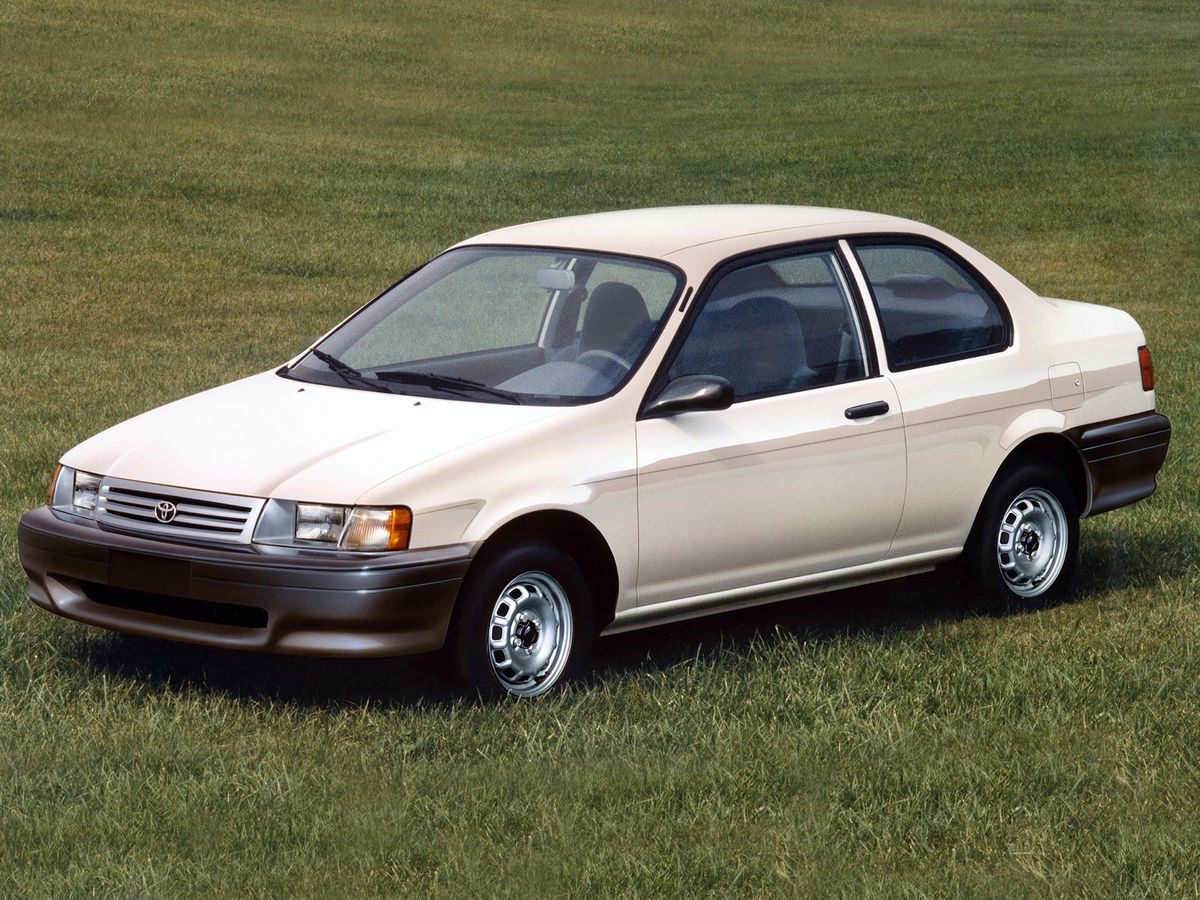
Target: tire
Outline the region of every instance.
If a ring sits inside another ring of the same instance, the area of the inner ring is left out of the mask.
[[[1075,497],[1064,475],[1045,464],[1024,463],[1002,473],[993,484],[983,502],[963,554],[960,585],[980,609],[996,612],[1026,610],[1051,605],[1070,596],[1077,567],[1079,546],[1079,518]]]
[[[447,644],[457,675],[485,699],[530,698],[546,694],[565,682],[579,678],[589,670],[594,634],[591,591],[577,563],[559,548],[542,542],[532,542],[507,548],[477,561],[463,584]]]

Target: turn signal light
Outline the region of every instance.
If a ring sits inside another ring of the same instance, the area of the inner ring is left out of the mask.
[[[408,548],[411,533],[412,517],[410,509],[406,507],[383,508],[355,507],[352,512],[342,542],[342,548],[356,550],[404,550]]]
[[[57,464],[54,469],[47,493],[46,502],[47,506],[53,506],[56,488],[62,469],[62,464]]]
[[[1155,385],[1155,376],[1152,358],[1148,346],[1143,345],[1138,348],[1138,353],[1141,376],[1142,386],[1145,391],[1150,391],[1154,389]]]

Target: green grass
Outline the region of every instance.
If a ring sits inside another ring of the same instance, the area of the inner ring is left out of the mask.
[[[553,895],[1182,896],[1200,893],[1200,683],[1198,403],[1200,265],[1200,11],[1193,2],[915,2],[571,5],[453,1],[438,4],[14,3],[0,14],[0,895]],[[443,687],[422,661],[348,663],[244,657],[111,636],[45,614],[28,605],[14,540],[17,516],[40,502],[53,464],[69,446],[104,427],[168,400],[275,365],[424,258],[467,234],[537,217],[642,205],[748,201],[850,206],[918,217],[965,238],[1044,294],[1122,305],[1144,324],[1159,368],[1160,404],[1177,429],[1160,490],[1151,501],[1086,522],[1079,599],[1036,614],[995,618],[959,615],[920,579],[602,641],[597,683],[536,704],[476,706]]]

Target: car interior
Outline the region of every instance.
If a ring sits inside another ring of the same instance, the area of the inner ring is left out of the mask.
[[[828,253],[818,253],[743,267],[722,277],[700,311],[670,371],[671,378],[695,374],[719,375],[731,381],[736,401],[860,379],[866,375],[863,343],[844,285]],[[471,379],[487,386],[520,395],[587,398],[604,395],[620,383],[644,351],[658,323],[637,286],[620,280],[605,280],[588,287],[597,261],[582,256],[571,259],[572,270],[552,268],[538,274],[559,286],[547,290],[548,303],[540,342],[421,360],[420,370]],[[971,353],[1000,344],[1007,337],[1004,322],[995,305],[979,291],[935,275],[900,272],[871,283],[892,368]]]
[[[872,283],[891,366],[895,368],[950,358],[1006,345],[1006,330],[998,308],[975,289],[960,287],[937,275],[897,274],[880,283]]]
[[[861,346],[843,294],[832,279],[788,284],[770,264],[761,264],[734,271],[721,280],[695,322],[672,369],[672,377],[690,374],[712,374],[727,378],[734,385],[735,399],[769,395],[863,378],[865,370]]]
[[[735,271],[721,281],[696,321],[672,369],[672,378],[689,373],[725,376],[734,386],[737,400],[862,378],[866,371],[860,342],[841,290],[833,282],[788,284],[767,264]],[[520,394],[596,396],[611,391],[641,354],[656,325],[640,292],[627,282],[605,281],[588,291],[581,276],[571,291],[564,291],[550,314],[545,345],[482,352],[454,360],[455,370],[461,373],[468,365],[477,381]],[[428,368],[435,372],[442,360],[432,361]]]
[[[574,296],[565,298],[566,305],[574,309],[559,311],[560,323],[573,319],[580,322],[578,330],[566,343],[547,351],[545,362],[494,385],[503,390],[531,394],[566,394],[593,396],[605,393],[617,384],[640,355],[655,326],[642,295],[634,286],[622,282],[607,281],[596,286],[589,296],[583,287],[573,289]],[[555,333],[561,338],[563,330],[561,326]],[[585,301],[582,317],[578,309]]]

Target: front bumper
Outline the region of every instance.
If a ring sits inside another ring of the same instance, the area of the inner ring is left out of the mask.
[[[170,543],[110,531],[56,514],[46,506],[23,515],[18,526],[19,558],[30,579],[30,599],[40,607],[75,620],[111,630],[214,647],[300,655],[356,657],[394,656],[435,650],[442,647],[458,590],[471,559],[467,545],[357,558],[314,551],[269,551],[245,545],[218,547]]]

